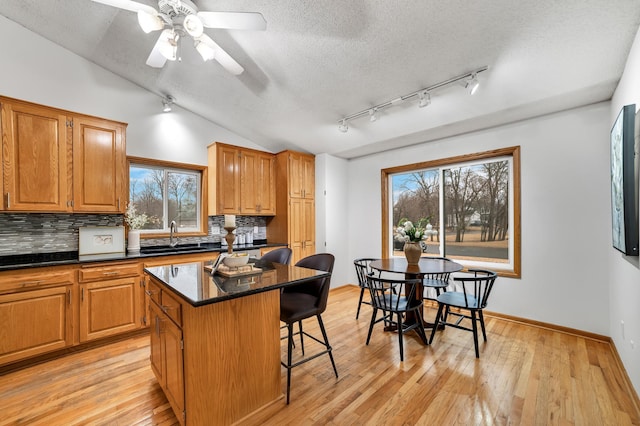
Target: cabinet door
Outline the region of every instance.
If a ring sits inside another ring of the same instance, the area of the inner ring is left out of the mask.
[[[302,210],[303,220],[301,226],[301,230],[303,245],[303,257],[315,254],[315,204],[314,200],[304,199],[302,202]]]
[[[140,321],[141,315],[140,311],[141,305],[137,276],[118,279],[85,283],[80,285],[81,294],[80,301],[80,341],[84,342],[137,329],[142,325]]]
[[[165,393],[175,413],[183,413],[185,408],[184,399],[183,355],[183,351],[182,330],[169,319],[165,316],[162,320],[161,329],[161,335],[163,340],[165,369]]]
[[[0,295],[0,351],[0,364],[3,364],[71,346],[73,342],[72,333],[71,285]]]
[[[302,193],[302,197],[309,199],[315,199],[315,157],[306,155],[301,155],[301,170],[300,172],[302,176],[301,181]]]
[[[304,239],[304,223],[303,200],[300,198],[291,198],[289,202],[289,245],[292,251],[292,256],[290,262],[292,265],[304,257],[303,251]]]
[[[256,214],[259,210],[259,196],[260,192],[259,173],[259,156],[257,152],[253,151],[243,151],[240,152],[240,178],[241,182],[240,191],[240,213],[245,214]]]
[[[302,154],[294,152],[289,152],[289,169],[288,178],[289,196],[295,198],[301,198],[303,193],[302,172]]]
[[[256,177],[257,181],[256,185],[258,197],[258,213],[262,215],[276,215],[276,195],[275,172],[275,157],[271,154],[261,154],[258,155],[258,160]]]
[[[123,124],[87,117],[74,117],[73,132],[73,177],[74,211],[85,212],[124,213],[125,207],[126,195],[125,186],[127,169],[126,165],[125,142],[125,129]]]
[[[71,147],[67,138],[66,116],[56,110],[20,102],[15,103],[2,101],[1,116],[4,182],[3,195],[3,209],[21,211],[40,211],[57,212],[70,210],[69,180],[70,172],[68,166]]]
[[[239,150],[225,145],[220,145],[216,147],[217,151],[217,161],[216,168],[217,180],[216,184],[217,198],[217,214],[236,214],[240,212],[240,167]]]
[[[164,359],[162,349],[161,329],[162,323],[162,317],[163,315],[156,303],[151,302],[149,306],[150,318],[151,325],[150,330],[150,361],[152,369],[158,381],[163,389],[165,386],[165,370]]]

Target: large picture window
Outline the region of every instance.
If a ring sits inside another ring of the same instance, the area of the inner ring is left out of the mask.
[[[401,228],[407,221],[427,231],[425,239],[421,242],[422,256],[447,257],[469,267],[483,267],[495,270],[506,276],[520,276],[520,215],[519,146],[492,151],[390,168],[382,170],[383,204],[383,252],[383,256],[403,256],[404,241]]]
[[[136,158],[129,158],[129,202],[135,205],[137,213],[146,215],[148,220],[141,230],[143,234],[153,234],[169,232],[170,222],[175,221],[181,233],[202,233],[204,218],[202,197],[203,189],[203,167]]]

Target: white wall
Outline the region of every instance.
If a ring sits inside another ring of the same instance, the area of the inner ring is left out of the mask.
[[[332,254],[336,257],[331,283],[332,288],[341,286],[350,282],[350,272],[353,267],[353,259],[349,258],[347,233],[348,233],[347,220],[348,196],[347,161],[325,154],[316,155],[316,252],[327,252]]]
[[[516,145],[521,145],[521,161],[522,279],[499,278],[488,310],[601,334],[609,335],[608,280],[609,275],[607,259],[611,245],[610,225],[609,156],[609,102],[593,105],[496,128],[352,160],[348,165],[349,194],[348,221],[349,259],[381,256],[381,196],[380,169],[389,167]],[[351,272],[351,283],[355,282],[355,273]]]
[[[25,29],[0,15],[0,39],[5,41],[2,45],[2,58],[0,68],[0,95],[128,123],[127,134],[127,154],[165,160],[195,164],[206,165],[206,146],[216,140],[247,147],[263,149],[251,142],[177,106],[171,113],[162,113],[161,96],[151,93],[132,83],[119,77]]]
[[[639,258],[626,256],[610,247],[608,251],[609,271],[609,299],[611,316],[609,324],[611,336],[636,390],[640,390],[640,311],[638,307],[640,303],[640,271]],[[629,104],[636,104],[636,111],[640,106],[640,31],[639,31],[628,57],[624,73],[612,99],[609,122],[611,126],[622,107]],[[620,325],[623,320],[624,326]]]

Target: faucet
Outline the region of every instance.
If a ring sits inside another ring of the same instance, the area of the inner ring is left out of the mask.
[[[174,247],[178,244],[178,240],[176,235],[176,240],[175,242],[173,241],[174,237],[174,232],[177,234],[178,231],[176,222],[175,221],[171,221],[170,226],[170,241],[169,243],[170,247]]]

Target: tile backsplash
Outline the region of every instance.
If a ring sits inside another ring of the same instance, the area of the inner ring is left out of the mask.
[[[69,251],[78,251],[78,228],[86,226],[116,226],[123,225],[123,215],[28,213],[0,213],[0,256],[7,255]],[[180,242],[188,243],[207,242],[220,242],[226,233],[223,227],[224,220],[223,216],[209,216],[208,221],[208,235],[204,237],[182,237],[178,234]],[[266,217],[258,217],[238,216],[236,220],[237,233],[252,232],[256,229],[263,232],[266,227]],[[141,246],[168,244],[168,238],[162,239],[141,239]],[[254,235],[254,239],[266,238],[266,232],[262,237]]]

